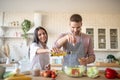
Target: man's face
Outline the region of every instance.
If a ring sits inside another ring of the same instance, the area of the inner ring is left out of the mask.
[[[82,23],[83,22],[70,22],[70,25],[71,31],[73,34],[74,35],[79,35],[81,31]]]

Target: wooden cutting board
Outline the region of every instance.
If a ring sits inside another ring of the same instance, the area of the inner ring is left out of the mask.
[[[119,63],[107,63],[101,62],[97,62],[94,64],[98,67],[120,67]]]

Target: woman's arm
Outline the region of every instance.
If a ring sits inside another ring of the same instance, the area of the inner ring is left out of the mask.
[[[37,45],[39,44],[35,43],[32,43],[30,47],[30,53],[35,55],[36,54],[40,54],[48,52],[50,52],[50,50],[48,49],[44,49],[41,47]]]
[[[48,49],[44,49],[38,48],[36,52],[36,54],[38,54],[49,53],[51,51]]]

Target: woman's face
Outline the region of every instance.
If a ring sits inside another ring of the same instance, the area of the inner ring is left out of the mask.
[[[47,40],[47,35],[44,30],[40,29],[39,31],[38,29],[38,38],[40,42],[45,43]]]

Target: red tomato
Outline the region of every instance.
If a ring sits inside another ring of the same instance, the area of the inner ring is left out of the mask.
[[[52,76],[51,75],[51,70],[47,70],[48,77]]]
[[[44,72],[43,75],[44,77],[48,77],[48,76],[47,72]]]
[[[52,78],[56,78],[56,75],[52,74],[51,77]]]
[[[51,74],[53,75],[57,74],[53,71],[51,71]]]

